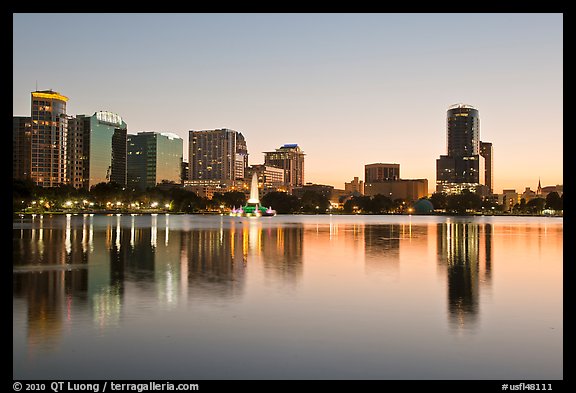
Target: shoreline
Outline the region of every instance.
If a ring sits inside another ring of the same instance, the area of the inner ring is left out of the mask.
[[[516,217],[535,217],[558,218],[563,218],[563,214],[524,214],[498,213],[490,213],[488,214],[479,212],[462,214],[441,212],[433,213],[382,213],[378,214],[372,213],[361,214],[338,212],[332,212],[330,213],[320,213],[316,214],[308,213],[278,213],[278,215],[285,216],[292,215],[296,216],[305,215],[309,215],[328,216],[332,215],[341,216],[442,216],[475,217],[479,216]],[[228,212],[197,212],[193,213],[181,212],[172,212],[163,210],[129,211],[125,210],[121,211],[115,210],[91,210],[89,211],[57,211],[35,212],[13,212],[13,217],[18,217],[37,215],[130,215],[151,215],[155,214],[181,215],[212,215],[216,216],[220,215],[229,216]]]

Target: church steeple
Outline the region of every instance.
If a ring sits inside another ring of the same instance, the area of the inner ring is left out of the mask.
[[[540,177],[539,180],[538,185],[536,193],[537,195],[541,195],[542,194],[542,190],[541,186]]]

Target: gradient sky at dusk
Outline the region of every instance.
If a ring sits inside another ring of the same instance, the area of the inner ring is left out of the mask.
[[[540,177],[543,186],[563,184],[563,14],[556,13],[486,14],[482,13],[446,14],[304,14],[13,14],[13,115],[30,116],[30,92],[36,89],[52,89],[69,97],[67,113],[92,115],[95,111],[106,110],[119,114],[128,123],[128,132],[153,131],[174,132],[184,138],[184,159],[188,157],[188,131],[221,128],[241,131],[247,139],[250,164],[263,163],[263,151],[271,151],[286,143],[298,143],[306,154],[305,181],[343,187],[355,176],[364,177],[364,164],[379,162],[399,163],[401,178],[428,178],[430,192],[435,190],[436,159],[446,152],[446,111],[449,105],[462,102],[478,108],[480,116],[480,139],[494,143],[494,192],[512,188],[522,192],[526,186],[535,190]]]

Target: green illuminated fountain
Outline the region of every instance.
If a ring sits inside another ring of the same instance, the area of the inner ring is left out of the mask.
[[[250,196],[245,206],[241,207],[237,209],[233,208],[230,213],[231,216],[247,217],[276,216],[276,211],[265,207],[260,205],[259,197],[258,184],[258,180],[257,175],[255,172],[252,177],[251,185],[250,190]]]

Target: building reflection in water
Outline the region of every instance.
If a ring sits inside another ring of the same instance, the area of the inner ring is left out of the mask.
[[[447,282],[449,322],[452,328],[459,331],[476,328],[478,322],[480,287],[491,286],[492,268],[492,235],[493,229],[491,224],[480,224],[461,221],[448,221],[437,226],[438,264],[446,270]]]
[[[379,272],[386,271],[390,269],[397,271],[399,266],[400,256],[400,224],[388,224],[386,225],[369,225],[365,227],[364,234],[365,268],[367,273],[371,275]]]
[[[72,319],[75,306],[86,307],[87,299],[88,277],[87,264],[88,256],[82,247],[83,238],[82,227],[77,230],[72,228],[72,217],[66,216],[63,228],[51,224],[50,219],[46,219],[42,216],[34,216],[30,226],[13,230],[13,297],[25,299],[27,306],[27,340],[29,349],[32,354],[37,350],[51,350],[58,346],[64,325]]]
[[[261,244],[261,253],[264,269],[264,275],[270,283],[284,289],[285,284],[294,288],[302,278],[303,266],[303,253],[304,229],[302,225],[297,224],[285,226],[268,227],[263,230],[259,228]]]
[[[125,297],[130,296],[132,302],[148,302],[147,306],[173,307],[188,300],[228,301],[240,298],[243,294],[250,257],[262,258],[264,273],[278,282],[294,284],[302,277],[303,226],[269,227],[263,226],[260,220],[227,221],[218,227],[204,229],[184,228],[183,219],[166,215],[148,216],[119,215],[97,216],[87,214],[62,216],[37,216],[24,219],[13,230],[13,297],[27,302],[27,334],[29,348],[50,350],[57,347],[64,328],[71,329],[76,326],[72,321],[89,313],[98,332],[121,323]],[[175,220],[178,229],[171,229],[171,223]]]

